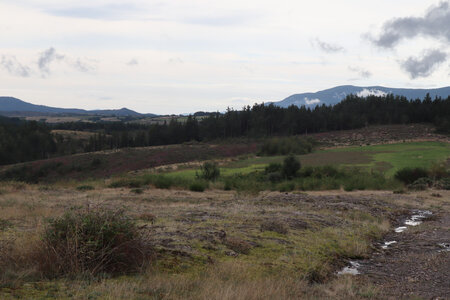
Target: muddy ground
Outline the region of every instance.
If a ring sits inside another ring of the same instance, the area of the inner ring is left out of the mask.
[[[441,212],[430,218],[414,228],[409,227],[406,231],[400,233],[392,232],[385,237],[385,241],[397,241],[386,249],[375,252],[371,259],[362,261],[359,270],[363,276],[380,287],[383,295],[390,299],[409,298],[419,297],[425,299],[450,299],[450,254],[448,246],[450,242],[450,214]]]

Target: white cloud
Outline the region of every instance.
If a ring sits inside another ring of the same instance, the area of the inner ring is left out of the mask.
[[[387,95],[387,93],[380,90],[374,89],[363,89],[363,90],[357,93],[357,96],[361,97],[376,96],[380,97],[383,96]]]
[[[321,102],[321,100],[316,98],[314,99],[308,99],[306,96],[304,99],[306,105],[312,105],[317,104]]]

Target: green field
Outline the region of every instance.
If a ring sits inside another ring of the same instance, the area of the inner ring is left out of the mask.
[[[450,144],[441,142],[414,142],[408,143],[389,144],[357,147],[337,148],[319,151],[309,154],[297,156],[303,166],[314,166],[331,165],[341,167],[358,167],[367,170],[371,170],[383,172],[388,177],[392,177],[397,170],[406,167],[419,167],[428,168],[435,163],[444,162],[450,158]],[[239,173],[246,174],[256,171],[263,170],[269,163],[281,163],[285,156],[273,156],[271,157],[253,157],[236,161],[226,164],[221,167],[221,175],[227,176]],[[195,177],[196,170],[189,169],[185,170],[172,172],[167,174],[169,176],[189,178]]]

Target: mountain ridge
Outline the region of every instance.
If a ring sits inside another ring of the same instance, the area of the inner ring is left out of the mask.
[[[348,95],[352,94],[361,96],[378,95],[380,96],[388,94],[392,94],[396,96],[404,96],[410,100],[420,98],[418,99],[423,99],[428,92],[432,98],[437,96],[445,98],[450,95],[450,86],[439,88],[427,89],[394,88],[379,86],[363,86],[343,85],[315,92],[294,94],[280,101],[269,103],[282,107],[287,107],[291,105],[302,106],[304,105],[312,107],[323,104],[329,105],[338,103]]]
[[[0,97],[0,114],[9,114],[13,113],[26,114],[28,113],[34,115],[41,113],[42,114],[64,114],[87,115],[112,116],[156,116],[156,114],[142,114],[124,107],[120,109],[106,109],[88,110],[73,108],[61,108],[42,105],[38,105],[26,102],[20,99],[13,97]]]

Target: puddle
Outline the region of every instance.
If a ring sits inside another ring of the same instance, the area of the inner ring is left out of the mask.
[[[450,243],[439,243],[438,246],[442,249],[437,252],[449,252],[450,250]]]
[[[344,268],[336,274],[341,275],[347,275],[345,274],[352,275],[357,275],[361,273],[358,270],[358,269],[360,266],[360,264],[356,262],[352,261],[350,261],[349,264],[349,266],[344,267]]]
[[[406,230],[408,228],[405,226],[399,226],[401,227],[397,227],[395,230],[396,233],[400,233]]]
[[[433,213],[431,211],[425,210],[417,210],[412,212],[414,213],[409,219],[405,220],[404,225],[408,225],[407,226],[401,226],[396,228],[395,231],[396,233],[400,233],[406,230],[408,226],[417,226],[421,224],[425,218],[429,217]]]
[[[397,243],[397,241],[387,241],[383,243],[385,244],[380,247],[383,249],[387,249],[388,247],[389,246],[393,244]]]

